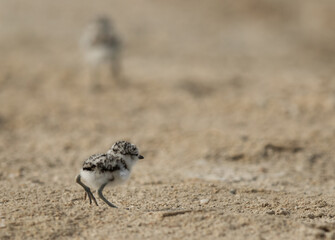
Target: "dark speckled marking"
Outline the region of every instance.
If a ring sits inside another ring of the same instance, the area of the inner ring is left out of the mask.
[[[95,154],[90,157],[84,162],[83,166],[83,170],[90,171],[96,171],[101,173],[108,172],[113,172],[118,171],[123,169],[128,170],[129,170],[129,168],[124,160],[120,157],[107,154]]]
[[[118,153],[124,155],[132,155],[137,156],[139,152],[136,146],[135,145],[130,143],[126,141],[118,141],[112,146],[111,150],[116,154]]]

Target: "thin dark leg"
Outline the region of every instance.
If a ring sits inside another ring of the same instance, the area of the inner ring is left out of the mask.
[[[106,182],[105,184],[104,184],[99,188],[98,193],[99,197],[108,205],[111,207],[116,208],[118,207],[108,201],[103,195],[102,192],[104,188],[107,184]]]
[[[96,91],[101,90],[101,66],[92,66],[90,69],[90,88],[92,91]]]
[[[88,187],[81,182],[81,178],[80,173],[76,178],[76,182],[84,188],[85,192],[86,192],[90,202],[91,205],[92,202],[92,198],[93,200],[98,207],[98,204],[96,200],[89,187]]]
[[[112,76],[114,79],[114,81],[118,82],[120,80],[119,76],[120,78],[120,64],[118,59],[114,59],[110,67],[110,71]]]

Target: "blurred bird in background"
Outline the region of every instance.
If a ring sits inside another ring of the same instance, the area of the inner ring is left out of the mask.
[[[99,87],[102,80],[103,73],[107,73],[108,78],[112,78],[115,83],[118,83],[120,79],[121,67],[121,42],[118,36],[115,31],[112,23],[110,19],[104,16],[97,18],[88,25],[83,34],[80,40],[80,44],[85,60],[89,66],[91,84],[95,87]]]

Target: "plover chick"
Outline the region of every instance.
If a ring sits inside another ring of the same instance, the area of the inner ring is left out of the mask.
[[[111,21],[106,17],[99,17],[88,25],[84,32],[80,42],[85,58],[87,62],[91,67],[91,74],[95,75],[91,77],[94,81],[100,80],[98,76],[105,67],[107,67],[114,80],[118,80],[120,74],[121,68],[120,62],[121,58],[120,54],[121,52],[121,42],[112,25]]]
[[[117,208],[114,204],[110,203],[102,194],[103,189],[107,186],[114,186],[121,183],[125,182],[130,176],[132,168],[137,161],[144,158],[143,156],[139,154],[139,150],[135,145],[125,141],[118,141],[105,153],[92,155],[88,159],[84,161],[80,174],[76,178],[76,182],[84,188],[85,192],[85,197],[87,193],[91,205],[92,199],[97,206],[98,204],[90,189],[98,190],[98,196],[107,204],[111,207]]]

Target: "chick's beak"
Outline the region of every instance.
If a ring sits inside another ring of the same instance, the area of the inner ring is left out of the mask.
[[[144,159],[145,158],[141,155],[138,155],[139,160],[140,159]]]

